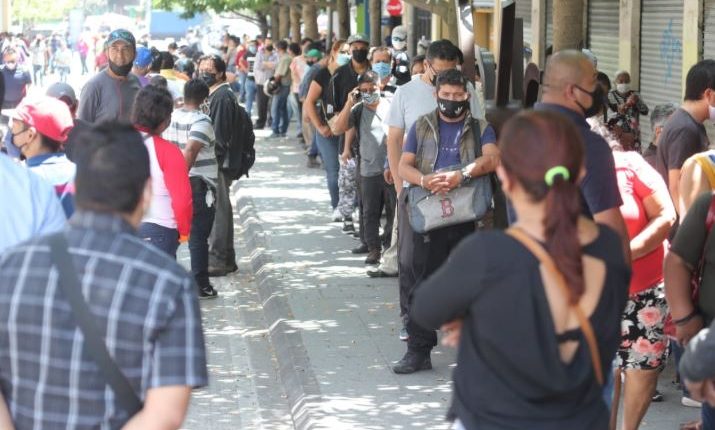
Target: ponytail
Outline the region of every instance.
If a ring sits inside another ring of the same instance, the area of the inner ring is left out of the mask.
[[[546,244],[546,248],[559,270],[563,275],[571,293],[569,300],[571,304],[577,303],[585,289],[583,271],[581,246],[578,233],[578,222],[581,212],[581,200],[579,188],[576,184],[560,176],[556,176],[546,195],[546,201],[544,224]]]

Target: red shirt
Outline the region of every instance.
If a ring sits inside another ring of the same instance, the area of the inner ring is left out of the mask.
[[[646,226],[649,222],[643,201],[657,191],[661,191],[668,195],[668,190],[663,180],[656,170],[646,162],[644,158],[635,152],[626,152],[616,151],[613,153],[615,164],[619,189],[623,204],[620,209],[628,230],[629,239],[636,237]],[[632,275],[629,292],[632,296],[654,286],[663,281],[663,265],[665,246],[665,240],[663,244],[649,253],[633,261],[632,268]]]

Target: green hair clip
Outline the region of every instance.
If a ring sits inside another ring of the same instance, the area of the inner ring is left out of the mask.
[[[546,172],[545,177],[545,182],[549,187],[553,186],[556,176],[561,176],[564,180],[568,181],[570,178],[570,173],[566,167],[560,165],[551,168]]]

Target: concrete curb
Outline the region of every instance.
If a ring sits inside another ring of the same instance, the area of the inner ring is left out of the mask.
[[[256,210],[253,200],[250,196],[238,196],[237,202],[238,222],[242,228],[240,234],[250,253],[249,257],[251,269],[254,275],[265,319],[268,324],[269,339],[274,349],[279,369],[279,374],[288,400],[294,427],[299,430],[320,428],[318,406],[321,402],[321,394],[319,384],[312,368],[300,331],[287,323],[294,318],[291,307],[280,286],[281,273],[271,267],[272,259],[269,252],[268,239]]]

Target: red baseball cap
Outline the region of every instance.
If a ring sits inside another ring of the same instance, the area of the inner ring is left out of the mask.
[[[61,143],[66,141],[68,133],[72,129],[74,122],[67,104],[58,99],[46,95],[30,98],[26,98],[21,104],[16,107],[13,115],[13,119],[21,121],[34,128],[42,135]]]

